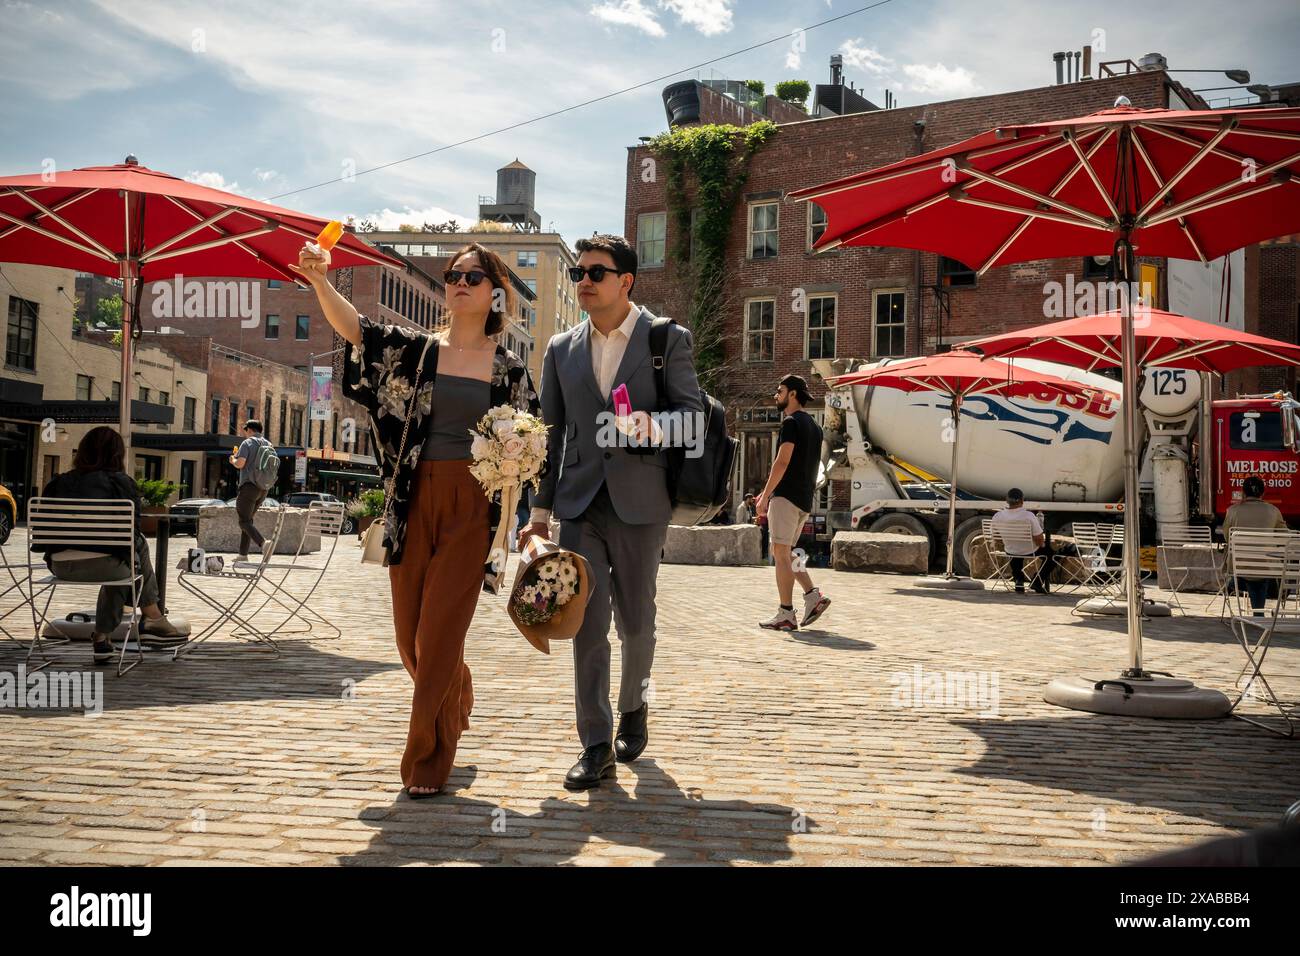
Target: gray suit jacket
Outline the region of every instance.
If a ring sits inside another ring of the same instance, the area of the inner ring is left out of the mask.
[[[541,393],[542,416],[549,427],[548,469],[533,500],[533,506],[550,509],[558,520],[573,520],[583,513],[604,482],[618,517],[628,524],[668,523],[672,512],[666,477],[667,455],[663,450],[646,454],[624,447],[601,448],[597,441],[599,412],[614,412],[613,400],[602,397],[592,366],[590,320],[551,338],[544,357]],[[649,334],[653,314],[642,307],[613,384],[626,384],[632,409],[653,412],[657,407]],[[687,413],[703,411],[692,356],[693,337],[685,327],[672,326],[665,350],[666,410]]]

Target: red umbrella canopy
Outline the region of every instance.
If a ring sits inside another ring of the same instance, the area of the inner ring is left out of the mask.
[[[154,280],[179,274],[298,280],[283,264],[296,262],[302,242],[315,238],[327,220],[190,182],[132,163],[51,173],[0,178],[0,261],[24,262],[109,275],[120,275],[123,258],[139,259],[141,279]],[[400,265],[346,231],[332,252],[332,266]]]
[[[815,246],[862,245],[925,249],[953,258],[982,273],[993,266],[1030,260],[1093,255],[1108,251],[1126,228],[1139,254],[1209,261],[1242,246],[1300,230],[1300,108],[1187,111],[1118,106],[1075,119],[994,129],[951,146],[873,170],[791,193],[792,198],[814,201],[826,211],[829,226]]]
[[[1138,367],[1168,367],[1224,374],[1244,367],[1267,365],[1300,365],[1300,347],[1173,313],[1136,306],[1133,321]],[[1091,369],[1121,367],[1121,310],[1095,315],[1060,321],[964,343],[964,347],[991,357],[1012,355]]]
[[[955,350],[926,357],[907,360],[827,378],[827,384],[832,388],[854,385],[879,385],[906,391],[936,391],[963,399],[977,395],[1036,398],[1050,400],[1065,395],[1096,395],[1098,390],[1049,373],[1031,369],[998,359],[984,358],[973,352]]]

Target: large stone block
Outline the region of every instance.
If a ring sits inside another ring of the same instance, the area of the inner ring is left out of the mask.
[[[199,524],[196,545],[210,553],[237,553],[240,541],[240,533],[236,508],[232,506],[207,506],[199,509]],[[305,531],[308,513],[306,509],[287,507],[285,511],[284,522],[276,548],[276,554],[290,554],[297,553]],[[256,527],[268,540],[275,528],[277,515],[275,509],[260,509],[253,520]],[[320,534],[313,534],[307,538],[301,553],[306,554],[321,550]]]
[[[761,530],[756,524],[735,525],[669,526],[665,544],[663,562],[673,564],[685,564],[723,566],[752,565],[761,563]]]
[[[840,531],[834,535],[831,544],[831,565],[834,570],[857,571],[878,571],[920,574],[927,574],[929,559],[929,541],[926,537],[888,533]]]
[[[1157,549],[1157,583],[1160,588],[1170,590],[1176,585],[1180,592],[1189,591],[1215,593],[1219,589],[1224,559],[1222,551],[1203,546],[1160,545]]]

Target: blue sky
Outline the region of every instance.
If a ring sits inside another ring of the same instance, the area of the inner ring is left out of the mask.
[[[847,77],[878,103],[889,87],[903,106],[1052,83],[1051,53],[1104,37],[1106,60],[1163,51],[1173,68],[1246,68],[1256,83],[1300,81],[1300,5],[1291,0],[1260,0],[1246,8],[1197,0],[1171,5],[1124,2],[894,1],[805,34],[799,50],[790,31],[860,8],[871,0],[524,0],[314,2],[40,0],[0,0],[0,173],[36,173],[49,158],[61,169],[118,162],[130,151],[148,166],[262,199],[339,177],[345,168],[366,169],[547,113],[784,34],[783,40],[717,64],[702,75],[764,79],[770,91],[783,78],[824,82],[831,53],[844,53]],[[322,216],[376,217],[385,225],[476,214],[478,196],[494,193],[494,169],[518,157],[539,173],[537,205],[544,223],[572,241],[593,231],[622,231],[626,147],[666,126],[660,93],[665,80],[566,115],[277,201]],[[1191,86],[1227,86],[1223,77],[1182,75]]]

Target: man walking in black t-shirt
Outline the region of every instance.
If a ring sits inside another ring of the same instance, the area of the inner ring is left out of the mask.
[[[797,542],[812,508],[822,444],[822,430],[804,408],[810,399],[805,380],[792,374],[783,378],[774,395],[775,406],[784,413],[776,457],[766,484],[757,501],[757,515],[767,517],[771,550],[775,565],[780,607],[773,618],[760,624],[763,628],[791,631],[812,624],[832,603],[815,586],[805,570],[793,567],[791,550]],[[796,579],[803,589],[804,614],[800,621],[793,610],[793,589]]]

